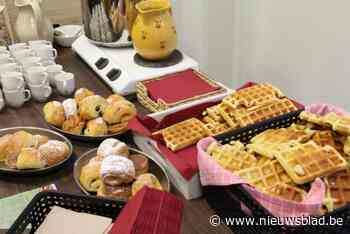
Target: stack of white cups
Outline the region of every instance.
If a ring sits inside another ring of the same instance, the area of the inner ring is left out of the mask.
[[[19,107],[32,97],[37,101],[44,102],[49,98],[52,92],[52,87],[57,87],[58,92],[62,95],[67,96],[71,95],[75,89],[75,80],[73,74],[65,72],[62,66],[54,62],[57,56],[57,50],[53,48],[52,43],[44,40],[37,40],[35,41],[30,41],[28,43],[19,43],[8,46],[8,51],[6,47],[0,47],[0,81],[5,95],[6,103],[12,107]],[[3,105],[0,98],[0,108],[3,108]],[[25,89],[26,85],[29,87],[30,91]]]

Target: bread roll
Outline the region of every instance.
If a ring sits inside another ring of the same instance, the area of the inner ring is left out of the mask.
[[[64,107],[63,106],[60,102],[56,101],[54,101],[46,103],[43,109],[45,119],[48,123],[60,128],[62,127],[62,125],[66,118],[65,115]]]
[[[39,147],[39,151],[43,156],[46,160],[49,167],[50,166],[56,164],[66,159],[69,155],[69,149],[68,145],[64,142],[59,141],[55,140],[49,140],[48,142],[44,144]]]
[[[99,146],[97,152],[97,156],[101,158],[102,159],[110,155],[116,155],[128,157],[129,156],[129,152],[128,147],[125,143],[122,142],[117,139],[111,138],[107,138],[109,139],[105,139]]]
[[[107,125],[103,119],[101,118],[97,118],[87,122],[87,125],[84,131],[84,135],[89,136],[100,136],[107,135],[108,133],[108,129]]]
[[[116,186],[129,183],[133,181],[135,177],[135,168],[133,162],[125,157],[115,155],[111,155],[103,159],[101,166],[101,171],[100,171],[103,183],[107,185],[114,186]]]
[[[132,184],[132,196],[133,196],[145,186],[156,189],[160,190],[164,190],[163,189],[158,179],[153,174],[147,173],[148,174],[143,174],[137,177],[136,181]]]
[[[79,178],[80,182],[85,189],[90,192],[97,192],[101,185],[102,185],[102,181],[100,175],[101,162],[96,160],[97,161],[91,161],[86,165],[82,168],[81,173]]]
[[[47,163],[45,159],[40,153],[37,149],[33,148],[22,148],[22,149],[19,155],[18,154],[16,165],[17,169],[36,169],[43,168],[45,167]]]

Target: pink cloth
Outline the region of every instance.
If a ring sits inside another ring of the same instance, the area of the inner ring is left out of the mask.
[[[349,113],[348,113],[344,110],[343,109],[330,104],[321,104],[315,103],[317,104],[312,104],[306,107],[305,110],[305,111],[320,115],[324,115],[330,112],[334,112],[340,115],[349,115]]]
[[[224,186],[238,184],[243,184],[243,187],[264,207],[272,214],[277,217],[292,217],[313,215],[318,214],[321,207],[325,192],[325,186],[321,179],[318,178],[313,182],[310,190],[303,202],[298,203],[296,202],[292,202],[269,196],[256,190],[251,186],[247,185],[244,180],[223,168],[205,152],[210,143],[216,140],[212,138],[206,138],[197,143],[198,157],[198,163],[200,174],[200,179],[203,186],[209,185]]]

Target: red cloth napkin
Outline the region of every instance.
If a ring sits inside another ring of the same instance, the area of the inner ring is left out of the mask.
[[[160,79],[156,79],[152,81],[145,81],[143,82],[146,87],[148,91],[148,96],[154,101],[156,101],[161,98],[164,102],[169,104],[185,100],[196,96],[203,95],[213,92],[221,88],[218,86],[213,86],[201,78],[199,76],[196,72],[191,69],[164,76]],[[171,87],[171,89],[168,88]]]
[[[183,203],[172,194],[145,187],[130,200],[118,216],[109,233],[110,234],[179,234],[181,230],[181,226],[183,213]]]

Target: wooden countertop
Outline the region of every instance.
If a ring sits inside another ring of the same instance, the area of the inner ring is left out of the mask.
[[[0,198],[2,198],[52,183],[56,184],[59,190],[63,192],[82,194],[78,187],[74,182],[73,177],[73,164],[76,159],[85,152],[98,146],[98,144],[73,141],[74,151],[73,159],[70,164],[55,172],[43,176],[29,177],[16,177],[0,176]],[[208,206],[204,198],[188,201],[183,198],[177,190],[173,187],[172,192],[176,194],[180,199],[184,201],[185,207],[184,218],[182,228],[182,233],[187,234],[232,233],[226,226],[212,227],[209,223],[209,217],[215,213]],[[77,87],[85,87],[103,96],[106,96],[112,93],[111,91],[83,61],[70,49],[59,48],[59,56],[56,61],[64,66],[65,71],[74,73],[77,81]],[[47,126],[42,116],[42,111],[43,104],[30,101],[22,107],[18,109],[5,108],[0,114],[0,128],[20,126],[34,126],[47,128]],[[51,98],[53,100],[63,100],[64,98],[54,93]],[[141,112],[145,111],[138,105],[137,105]],[[0,230],[0,234],[5,233],[5,230]],[[133,144],[130,140],[129,144]]]

